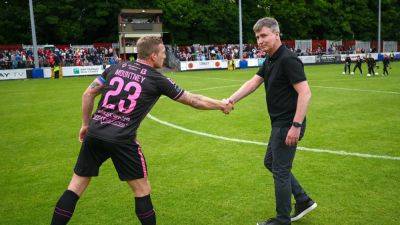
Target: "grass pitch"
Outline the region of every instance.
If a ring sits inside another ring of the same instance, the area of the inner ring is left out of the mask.
[[[393,225],[398,224],[397,212],[400,208],[400,151],[400,63],[393,63],[389,77],[366,77],[342,75],[343,65],[305,66],[306,73],[313,95],[308,115],[308,128],[304,139],[299,145],[308,149],[385,156],[390,159],[373,158],[298,150],[294,163],[293,171],[304,188],[319,205],[317,209],[295,224],[302,225],[358,225],[376,224]],[[241,225],[251,225],[275,215],[273,180],[271,174],[264,168],[263,161],[266,146],[235,142],[202,136],[176,129],[146,117],[139,130],[139,138],[147,161],[152,189],[152,198],[157,214],[157,223],[167,225],[220,225],[224,224]],[[0,168],[2,176],[0,180],[0,224],[49,224],[55,203],[68,184],[80,146],[77,137],[81,121],[81,94],[94,77],[82,77],[57,80],[21,80],[0,82]],[[270,129],[265,100],[264,89],[262,85],[256,92],[239,102],[232,113],[227,116],[218,111],[198,111],[165,98],[159,100],[150,114],[160,120],[194,131],[225,137],[267,143]],[[70,224],[140,224],[134,213],[133,195],[125,183],[119,181],[110,159],[101,168],[99,177],[95,178],[79,202]],[[245,81],[255,74],[256,69],[232,71],[205,71],[174,73],[166,73],[185,89],[219,99],[227,97]]]

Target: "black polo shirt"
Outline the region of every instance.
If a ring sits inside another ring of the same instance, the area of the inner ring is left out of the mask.
[[[264,78],[264,84],[266,92],[266,98],[268,110],[270,116],[272,127],[282,127],[291,126],[296,111],[298,94],[292,85],[306,80],[303,64],[296,54],[287,49],[284,45],[281,45],[275,53],[271,56],[267,56],[262,66],[257,73],[260,77]],[[305,118],[303,122],[305,123]]]

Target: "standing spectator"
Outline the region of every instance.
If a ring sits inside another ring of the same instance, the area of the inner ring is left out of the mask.
[[[16,59],[16,55],[14,51],[11,53],[11,59],[10,57],[12,65],[12,69],[17,69],[18,65],[18,63]]]

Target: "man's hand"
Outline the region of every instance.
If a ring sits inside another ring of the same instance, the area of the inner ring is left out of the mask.
[[[296,146],[299,140],[301,129],[301,127],[297,127],[291,126],[291,128],[289,130],[285,141],[286,145],[291,146]]]
[[[229,99],[223,99],[222,102],[224,105],[224,107],[221,111],[226,114],[229,114],[231,110],[232,111],[234,109],[234,105],[233,101],[232,101]]]
[[[82,144],[84,138],[86,135],[88,131],[88,126],[86,126],[82,125],[82,126],[79,133],[79,140]]]

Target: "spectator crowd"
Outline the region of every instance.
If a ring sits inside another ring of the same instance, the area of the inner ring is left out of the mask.
[[[176,58],[182,61],[195,61],[218,60],[224,60],[239,59],[239,45],[235,44],[213,45],[203,45],[196,44],[189,46],[176,46],[171,48]],[[304,50],[298,49],[288,46],[287,45],[288,49],[295,53],[299,56],[318,55],[329,54],[344,54],[361,53],[365,53],[376,52],[376,49],[370,49],[366,50],[362,49],[354,49],[354,47],[345,48],[343,45],[332,44],[327,50],[321,46],[318,46],[313,52],[310,47]],[[259,50],[256,44],[243,44],[243,58],[260,58],[265,57],[264,53]]]
[[[218,45],[203,45],[195,44],[190,46],[177,46],[172,48],[175,56],[181,61],[194,61],[217,60],[224,60],[239,59],[239,45],[230,44]],[[264,54],[258,50],[257,45],[245,44],[243,46],[243,58],[259,58],[264,57]]]
[[[66,48],[65,49],[51,48],[38,49],[38,59],[40,67],[52,67],[56,65],[67,66],[87,66],[109,64],[116,64],[118,61],[118,55],[115,49],[102,47],[96,48]],[[33,51],[30,49],[21,49],[19,50],[0,50],[0,69],[7,69],[30,68],[34,67],[34,60]]]
[[[40,67],[52,67],[56,65],[67,66],[88,66],[109,64],[112,65],[118,63],[120,59],[118,55],[117,49],[109,47],[92,47],[82,48],[73,47],[65,48],[50,47],[38,49],[38,58]],[[172,51],[175,57],[181,61],[195,61],[218,60],[224,60],[239,59],[239,44],[206,45],[194,44],[190,46],[182,46],[168,47]],[[32,49],[22,49],[18,50],[0,50],[0,69],[7,69],[30,68],[34,67],[34,58]],[[309,47],[305,50],[298,49],[288,46],[291,51],[297,53],[298,56],[333,54],[371,53],[376,51],[376,49],[366,49],[352,47],[346,48],[343,45],[333,44],[327,49],[319,45],[313,52]],[[243,58],[261,58],[265,57],[264,53],[259,50],[256,44],[243,44]]]

